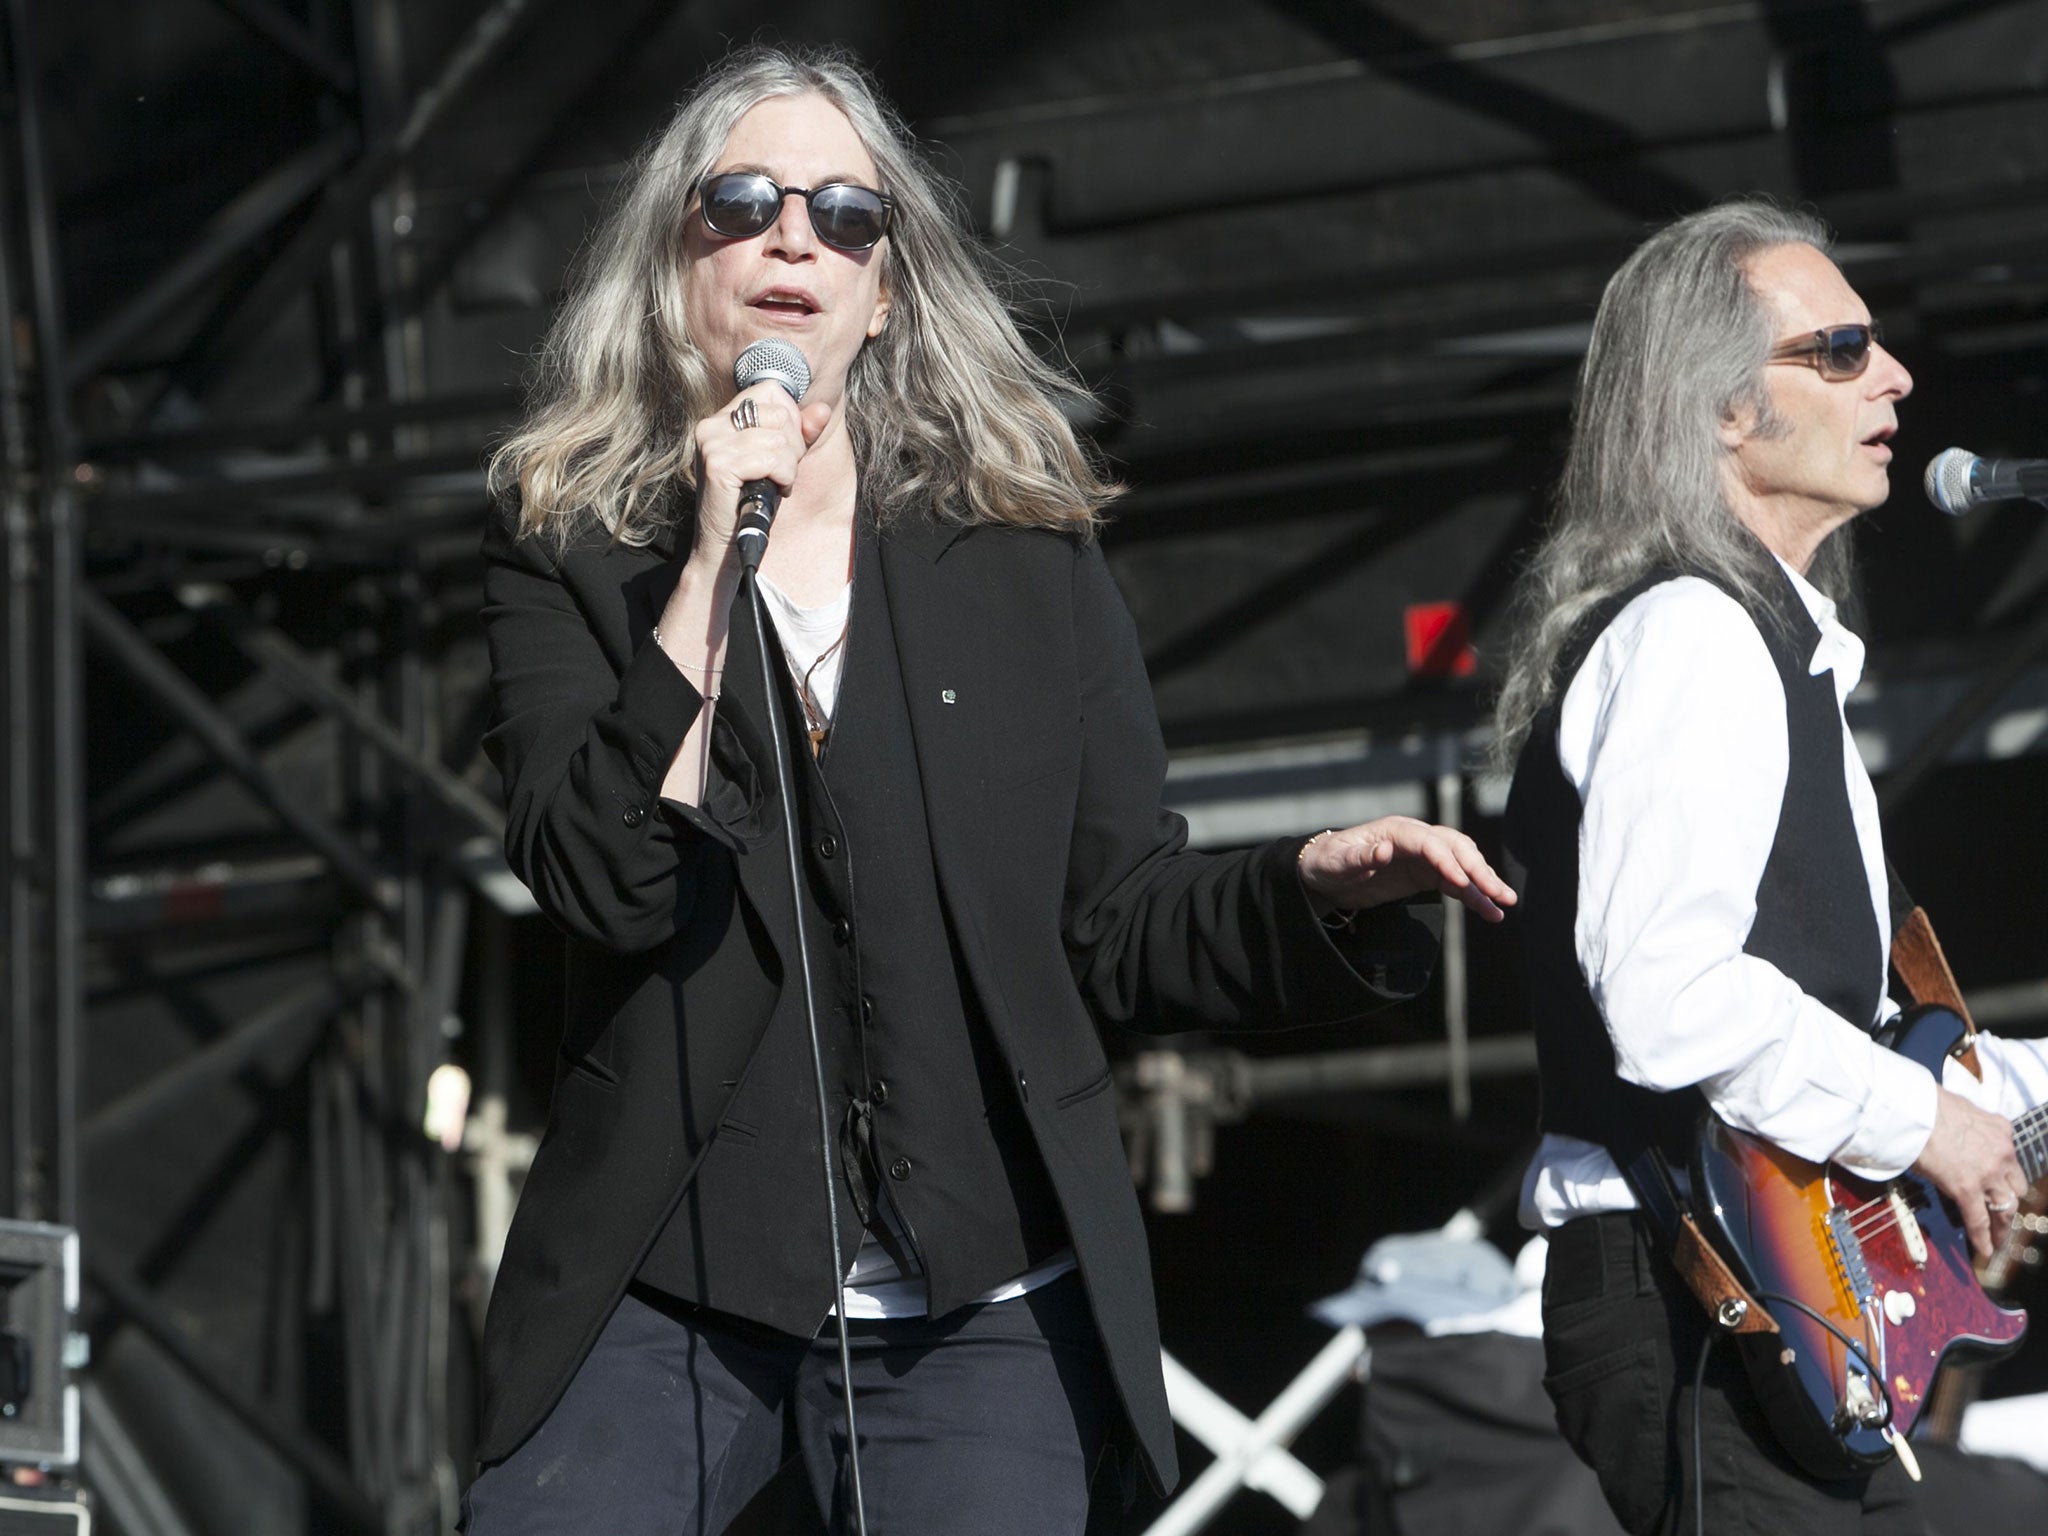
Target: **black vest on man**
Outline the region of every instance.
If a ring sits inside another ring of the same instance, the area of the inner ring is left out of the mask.
[[[1068,1242],[1055,1196],[1017,1101],[1024,1086],[1012,1081],[960,965],[940,899],[918,767],[874,533],[864,523],[858,534],[852,608],[834,721],[821,760],[805,750],[805,721],[784,668],[774,691],[793,750],[805,907],[836,1162],[841,1256],[849,1264],[884,1183],[923,1260],[934,1316],[950,1310],[1047,1258]],[[800,1008],[779,1006],[694,1177],[637,1273],[641,1282],[673,1295],[743,1315],[759,1316],[768,1297],[786,1305],[830,1279],[813,1068]],[[770,805],[768,840],[747,856],[783,862],[779,805]],[[736,624],[727,664],[730,689],[739,648],[755,645],[750,625]],[[706,1243],[705,1233],[750,1233],[747,1241]],[[793,972],[781,980],[785,998],[800,997],[801,981]]]
[[[1551,704],[1537,716],[1518,762],[1504,823],[1506,875],[1521,897],[1511,926],[1538,1049],[1542,1130],[1601,1144],[1626,1168],[1642,1147],[1659,1147],[1682,1166],[1703,1099],[1696,1089],[1660,1094],[1623,1080],[1616,1069],[1611,1041],[1575,954],[1581,800],[1558,762],[1557,734],[1562,698],[1599,636],[1629,602],[1679,573],[1656,572],[1592,610],[1561,655]],[[1756,916],[1743,950],[1776,966],[1811,996],[1859,1027],[1873,1029],[1882,993],[1883,960],[1879,929],[1848,795],[1842,726],[1832,673],[1807,671],[1821,634],[1789,578],[1774,564],[1767,612],[1752,614],[1784,688],[1790,768],[1775,836],[1756,895]]]

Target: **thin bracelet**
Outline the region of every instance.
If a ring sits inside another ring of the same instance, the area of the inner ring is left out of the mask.
[[[1334,907],[1317,920],[1325,931],[1335,933],[1352,931],[1358,915],[1358,909]],[[1297,852],[1297,873],[1301,872],[1307,850],[1323,838],[1329,836],[1334,829],[1325,828],[1307,839]]]
[[[709,677],[721,676],[725,668],[700,664],[682,663],[671,655],[668,659],[680,669],[699,672]],[[650,628],[650,639],[666,653],[658,626]]]

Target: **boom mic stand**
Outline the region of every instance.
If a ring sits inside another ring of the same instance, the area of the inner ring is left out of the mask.
[[[816,1001],[802,895],[802,875],[787,742],[779,696],[779,668],[771,661],[768,638],[773,624],[760,594],[758,567],[767,542],[767,530],[775,512],[773,486],[751,481],[746,488],[737,542],[741,564],[741,588],[754,617],[778,789],[781,800],[799,972],[801,977],[819,1120],[821,1159],[833,1266],[835,1307],[855,1530],[858,1536],[867,1536],[862,1476],[846,1311],[845,1266],[838,1233],[836,1184],[831,1149],[831,1120],[823,1067]]]

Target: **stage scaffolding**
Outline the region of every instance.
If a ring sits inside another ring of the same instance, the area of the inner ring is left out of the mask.
[[[209,1536],[203,1498],[166,1486],[167,1450],[146,1419],[182,1405],[263,1449],[274,1510],[315,1530],[419,1534],[452,1527],[463,1441],[465,1360],[538,1125],[518,1112],[521,946],[544,934],[504,859],[476,621],[483,450],[517,410],[518,356],[449,346],[448,292],[530,291],[534,317],[559,290],[561,258],[615,164],[568,176],[547,155],[655,39],[668,37],[679,83],[696,65],[664,6],[503,0],[410,9],[397,0],[202,0],[317,103],[310,134],[221,208],[152,278],[84,329],[67,323],[64,248],[50,175],[52,125],[86,104],[52,96],[32,0],[3,0],[9,105],[0,183],[0,510],[5,510],[5,869],[6,1215],[82,1229],[86,1326],[101,1360],[86,1372],[84,1482],[127,1536]],[[1234,651],[1358,572],[1387,567],[1386,591],[1463,600],[1476,633],[1492,620],[1541,505],[1592,296],[1650,215],[1705,200],[1707,162],[1786,104],[1629,136],[1542,106],[1576,66],[1637,70],[1671,27],[1514,53],[1517,84],[1473,107],[1492,55],[1405,43],[1384,81],[1331,69],[1301,86],[1419,112],[1411,166],[1362,165],[1271,194],[1289,220],[1307,198],[1329,238],[1259,265],[1224,163],[1209,201],[1180,139],[1203,123],[1248,145],[1303,115],[1271,82],[938,117],[978,223],[1043,283],[1068,351],[1111,407],[1093,427],[1136,487],[1106,543],[1138,611],[1175,756],[1168,795],[1212,848],[1399,811],[1480,824],[1499,812],[1473,690],[1420,675],[1270,699],[1228,671]],[[1444,981],[1397,1044],[1257,1058],[1199,1043],[1127,1052],[1117,1072],[1135,1175],[1158,1210],[1189,1208],[1221,1124],[1303,1097],[1426,1091],[1446,1124],[1470,1115],[1475,1082],[1532,1072],[1533,1046],[1514,1021],[1473,1017],[1462,911],[1452,908]],[[2048,144],[1983,183],[1816,186],[1854,237],[1851,276],[1899,299],[1926,337],[1954,325],[2002,379],[2039,376],[2048,264]],[[1906,650],[1852,714],[1891,811],[1943,763],[2028,756],[2048,745],[2048,621],[2029,587],[1997,628]],[[318,1337],[254,1364],[175,1287],[181,1259],[279,1140],[295,1306]],[[249,1116],[183,1185],[151,1242],[128,1240],[102,1191],[155,1178],[220,1104]],[[1187,184],[1136,210],[1074,193],[1085,135],[1126,136]],[[416,174],[437,137],[469,132],[495,144],[457,199]],[[1246,530],[1287,547],[1192,600],[1173,584],[1178,557],[1210,584],[1233,557],[1200,551]],[[459,1062],[470,1089],[452,1153],[427,1135],[429,1081]],[[1724,40],[1738,24],[1784,43],[1784,7],[1714,7],[1700,34]],[[2048,1015],[2048,982],[1977,995],[1984,1023]],[[1429,139],[1430,114],[1466,108],[1529,139]],[[1341,289],[1342,324],[1256,326],[1238,318],[1323,305]],[[1571,167],[1569,212],[1541,222],[1545,168]],[[1471,237],[1455,259],[1430,243],[1431,218],[1469,217]],[[1976,99],[1954,92],[1883,109],[1929,122]],[[1987,114],[2037,106],[2018,85],[1982,89]],[[180,1025],[166,1044],[123,1023],[140,1006]],[[276,399],[251,394],[262,357],[294,382]],[[1472,547],[1441,557],[1425,541],[1456,520]],[[1329,35],[1365,60],[1387,39]]]

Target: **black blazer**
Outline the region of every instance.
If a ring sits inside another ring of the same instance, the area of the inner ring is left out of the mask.
[[[1058,1198],[1124,1406],[1156,1485],[1176,1476],[1145,1236],[1123,1149],[1098,1022],[1155,1030],[1289,1026],[1343,1020],[1421,988],[1434,952],[1434,932],[1406,907],[1371,911],[1341,956],[1312,914],[1295,873],[1298,838],[1219,857],[1185,851],[1185,823],[1160,805],[1166,759],[1134,628],[1097,547],[1045,532],[956,528],[908,516],[883,533],[880,550],[940,886],[967,976],[1012,1077],[1030,1081],[1023,1112]],[[514,540],[502,515],[486,534],[485,618],[497,697],[488,747],[505,780],[509,862],[570,940],[568,1013],[549,1120],[512,1225],[486,1324],[480,1458],[502,1458],[541,1422],[581,1362],[686,1184],[777,1001],[776,957],[790,952],[779,827],[760,811],[767,750],[730,671],[713,722],[714,775],[702,811],[659,800],[659,785],[702,699],[648,636],[680,569],[672,546],[614,547],[593,531],[557,559],[541,539]],[[705,1232],[703,1243],[759,1241],[758,1231]]]

